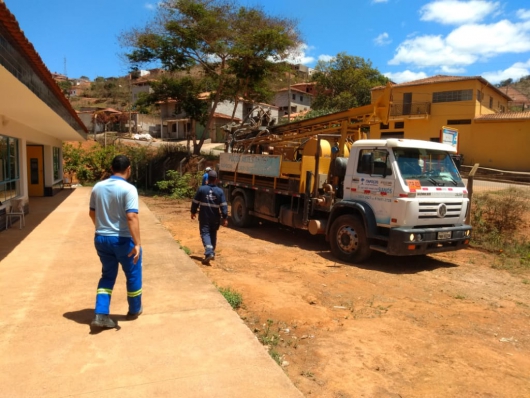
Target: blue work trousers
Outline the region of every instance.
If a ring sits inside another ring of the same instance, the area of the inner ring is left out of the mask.
[[[199,220],[199,224],[200,234],[205,251],[205,256],[215,255],[215,250],[217,239],[217,232],[220,226],[220,221],[221,220],[217,219],[212,221],[208,220]]]
[[[102,264],[102,274],[98,284],[96,299],[95,314],[109,314],[110,308],[110,303],[113,289],[118,273],[119,264],[121,264],[126,277],[127,295],[130,313],[135,314],[139,312],[141,308],[142,292],[142,252],[137,263],[133,264],[133,256],[128,257],[128,255],[134,247],[133,238],[123,237],[103,236],[95,235],[95,247]]]

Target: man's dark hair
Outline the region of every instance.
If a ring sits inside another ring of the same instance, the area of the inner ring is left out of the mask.
[[[208,172],[208,182],[209,184],[215,182],[217,178],[217,174],[216,171],[212,170]]]
[[[115,173],[123,173],[130,165],[130,161],[128,157],[124,155],[116,155],[112,161],[112,166],[111,164],[112,172]]]

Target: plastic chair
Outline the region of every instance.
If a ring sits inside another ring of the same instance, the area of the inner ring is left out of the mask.
[[[6,231],[10,225],[9,221],[14,217],[18,217],[20,221],[20,225],[19,229],[22,229],[22,225],[26,226],[25,225],[24,207],[24,203],[23,199],[15,199],[11,200],[11,206],[9,212],[6,213]]]

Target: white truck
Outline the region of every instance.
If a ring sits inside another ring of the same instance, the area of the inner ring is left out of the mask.
[[[471,227],[464,223],[469,205],[467,190],[450,155],[457,150],[449,145],[418,140],[396,139],[379,140],[361,139],[363,135],[359,128],[375,122],[386,122],[390,94],[374,105],[351,109],[344,112],[281,126],[263,125],[256,121],[232,131],[234,152],[221,154],[219,166],[219,181],[224,187],[227,199],[231,204],[232,223],[238,227],[252,226],[257,217],[295,228],[308,230],[312,234],[325,234],[334,256],[344,261],[356,263],[366,261],[374,249],[392,255],[415,255],[463,249],[470,243]]]

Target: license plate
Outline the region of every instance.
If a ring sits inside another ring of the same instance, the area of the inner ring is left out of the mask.
[[[448,232],[438,232],[437,237],[438,240],[446,239],[450,239],[451,237],[451,231],[446,231]]]

